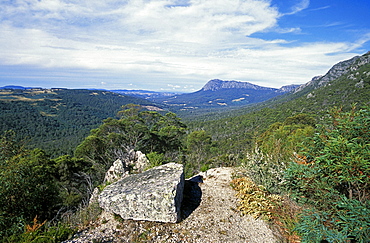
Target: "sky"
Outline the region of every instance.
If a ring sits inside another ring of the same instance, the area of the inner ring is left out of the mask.
[[[316,76],[325,74],[334,64],[368,52],[370,48],[370,0],[344,0],[0,0],[0,86],[11,85],[48,88],[129,89],[140,89],[158,91],[193,92],[200,89],[211,79],[245,81],[262,86],[278,88],[285,85],[306,83]]]

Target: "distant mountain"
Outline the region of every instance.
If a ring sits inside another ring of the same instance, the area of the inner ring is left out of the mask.
[[[28,87],[18,86],[12,85],[8,85],[6,86],[0,87],[0,89],[11,89],[9,90],[17,89],[24,90],[28,89],[32,89],[35,87]]]
[[[158,98],[150,99],[153,101],[162,102],[170,107],[170,109],[179,110],[204,109],[214,108],[216,109],[230,107],[238,107],[250,104],[261,102],[285,93],[290,92],[299,87],[299,85],[292,85],[284,86],[279,89],[259,86],[248,82],[232,81],[226,81],[215,79],[206,83],[202,89],[196,92],[177,95],[165,98]]]
[[[257,133],[265,131],[270,125],[276,122],[282,122],[287,118],[302,113],[308,113],[317,119],[317,123],[323,122],[323,117],[333,108],[348,111],[352,109],[352,104],[356,104],[357,109],[365,106],[370,106],[370,51],[362,56],[358,56],[334,65],[325,75],[315,77],[307,83],[301,86],[293,92],[274,97],[275,98],[250,106],[245,106],[241,108],[219,112],[210,112],[206,114],[192,113],[188,112],[184,118],[192,121],[188,126],[193,130],[204,130],[211,134],[214,142],[223,145],[218,148],[220,154],[235,154],[242,153],[251,141],[251,137],[256,136]]]
[[[232,81],[225,81],[217,79],[213,79],[215,80],[211,80],[206,84],[204,86],[200,91],[214,91],[226,89],[237,89],[256,90],[261,90],[276,91],[276,89],[272,88],[262,87],[248,82]]]
[[[173,96],[181,94],[182,93],[176,92],[160,92],[144,90],[109,90],[112,92],[127,95],[144,99],[153,99],[164,98]]]

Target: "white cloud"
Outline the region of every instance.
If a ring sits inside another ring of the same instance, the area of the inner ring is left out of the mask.
[[[299,33],[301,28],[279,28],[278,21],[282,15],[266,0],[191,0],[187,1],[165,0],[43,0],[17,0],[4,2],[0,0],[2,7],[0,11],[0,19],[4,20],[0,25],[0,65],[31,65],[50,68],[77,68],[89,70],[97,70],[121,77],[128,76],[142,80],[146,77],[153,82],[157,82],[165,87],[168,79],[190,82],[186,85],[174,84],[172,88],[195,89],[211,78],[243,80],[267,86],[279,86],[292,83],[303,83],[308,78],[317,74],[341,58],[351,57],[352,53],[337,54],[353,50],[354,46],[346,43],[322,43],[287,45],[292,42],[281,39],[266,40],[250,37],[254,34],[273,30],[277,33]],[[309,6],[309,0],[302,0],[293,7],[291,14],[301,11]],[[357,47],[369,39],[365,38],[357,43]],[[186,2],[179,6],[178,2]]]
[[[22,50],[26,52],[19,60],[19,55],[9,55],[6,62],[24,63],[28,60],[33,64],[53,65],[53,60],[59,59],[54,65],[66,65],[64,60],[68,57],[70,65],[74,65],[95,68],[102,65],[106,67],[110,66],[114,68],[119,61],[130,66],[135,64],[156,65],[173,56],[202,56],[226,48],[233,48],[246,40],[245,36],[274,26],[278,15],[277,11],[269,6],[267,2],[254,0],[244,1],[226,0],[211,1],[199,0],[190,1],[188,6],[175,6],[176,2],[168,0],[146,1],[64,1],[60,0],[44,1],[31,0],[26,2],[17,0],[17,4],[5,6],[5,14],[12,16],[2,27],[2,32],[9,36],[2,41],[7,42],[20,38],[28,41],[25,45],[21,43],[12,43],[12,50]],[[51,50],[51,46],[58,47],[59,51],[55,48]]]
[[[291,12],[284,14],[286,15],[290,15],[295,14],[303,10],[308,8],[310,3],[310,0],[298,0],[300,1],[296,3],[296,4],[291,7]]]

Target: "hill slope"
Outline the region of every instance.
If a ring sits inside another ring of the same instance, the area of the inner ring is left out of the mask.
[[[63,153],[72,153],[75,147],[88,135],[90,130],[99,126],[104,118],[114,117],[122,105],[132,103],[144,105],[153,105],[149,101],[128,96],[125,96],[105,91],[78,90],[60,89],[2,89],[0,93],[0,132],[13,129],[20,138],[27,138],[31,147],[36,147],[41,148],[55,155]]]
[[[362,56],[353,58],[335,65],[323,76],[314,78],[313,80],[297,89],[295,92],[286,94],[255,105],[223,113],[214,113],[199,117],[188,125],[193,129],[197,130],[202,129],[211,134],[215,142],[219,145],[218,149],[220,154],[237,154],[241,153],[250,147],[252,139],[258,132],[262,132],[270,125],[275,122],[282,122],[286,118],[302,112],[314,114],[318,119],[334,106],[341,107],[346,110],[350,109],[352,104],[356,103],[359,106],[370,105],[370,51]]]

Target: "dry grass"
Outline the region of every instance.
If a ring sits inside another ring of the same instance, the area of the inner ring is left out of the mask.
[[[270,222],[270,228],[272,228],[276,236],[282,240],[283,242],[296,243],[300,242],[300,238],[293,230],[298,220],[298,215],[301,211],[301,208],[287,197],[283,197],[275,194],[271,194],[262,186],[256,185],[252,180],[247,177],[240,177],[242,178],[237,178],[232,181],[232,187],[237,191],[237,195],[240,199],[240,205],[238,208],[243,214],[250,215],[255,218],[261,218]]]

